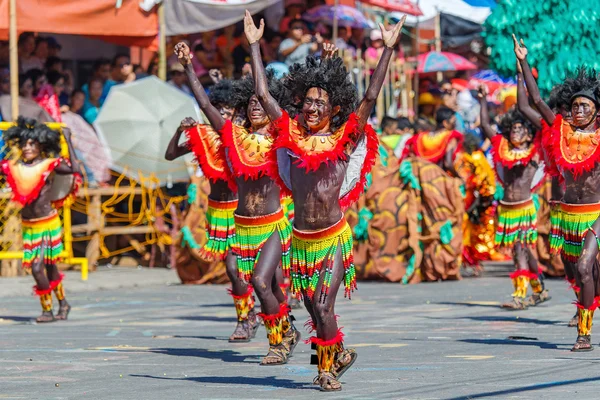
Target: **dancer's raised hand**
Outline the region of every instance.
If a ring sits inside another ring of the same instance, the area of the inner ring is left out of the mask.
[[[248,10],[246,10],[244,20],[244,31],[249,44],[252,44],[259,41],[262,37],[264,32],[264,25],[265,27],[264,19],[261,19],[259,27],[257,28],[253,20],[252,16]]]
[[[323,44],[323,48],[322,59],[329,59],[333,58],[335,54],[338,50],[337,46],[332,43],[328,42]]]
[[[528,53],[528,51],[524,43],[523,39],[520,39],[520,44],[519,42],[514,34],[512,34],[512,36],[514,44],[514,51],[516,56],[518,60],[522,61],[523,60],[527,57]]]
[[[381,30],[382,36],[385,46],[391,48],[395,48],[398,44],[400,39],[401,33],[402,28],[405,22],[407,16],[405,14],[401,19],[392,29],[388,30],[380,23],[379,26]]]
[[[184,42],[180,42],[174,47],[174,52],[177,56],[179,61],[184,67],[191,63],[191,56],[189,46]]]

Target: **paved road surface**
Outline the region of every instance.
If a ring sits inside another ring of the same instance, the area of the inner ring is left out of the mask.
[[[28,296],[0,297],[0,399],[7,399],[434,399],[600,399],[600,348],[592,353],[574,354],[569,351],[577,333],[565,324],[574,311],[571,295],[563,281],[548,282],[554,299],[549,303],[518,313],[503,311],[496,306],[507,298],[511,290],[508,278],[482,278],[404,287],[394,284],[359,283],[359,290],[351,302],[340,298],[337,309],[349,345],[356,347],[360,357],[354,367],[343,377],[344,391],[337,393],[320,393],[310,384],[317,370],[309,364],[310,346],[301,344],[287,366],[262,367],[257,364],[267,347],[264,329],[259,330],[259,337],[251,343],[230,345],[226,340],[234,325],[234,310],[223,286],[191,286],[159,285],[125,289],[76,291],[70,298],[74,308],[71,321],[46,325],[31,324],[30,319],[38,314],[39,306],[35,298]],[[302,310],[296,312],[300,328],[308,315]],[[600,333],[593,340],[598,343]]]

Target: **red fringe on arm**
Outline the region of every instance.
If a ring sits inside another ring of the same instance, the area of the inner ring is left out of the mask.
[[[340,200],[340,205],[343,211],[350,207],[353,203],[357,201],[361,194],[362,194],[367,183],[367,176],[371,171],[374,165],[379,152],[379,144],[378,137],[371,125],[366,124],[364,128],[365,133],[366,147],[367,151],[364,162],[361,169],[360,178],[356,185],[344,196]]]

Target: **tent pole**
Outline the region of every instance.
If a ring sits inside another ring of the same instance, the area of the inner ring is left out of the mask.
[[[338,33],[338,19],[337,14],[338,12],[339,0],[335,0],[334,5],[334,10],[333,29],[332,27],[333,33],[332,38],[334,45],[337,41]]]
[[[17,121],[19,113],[19,88],[18,77],[19,73],[18,68],[18,49],[17,26],[17,19],[16,0],[10,0],[9,5],[9,35],[10,69],[10,84],[12,121]]]
[[[167,77],[167,70],[166,39],[166,27],[164,11],[164,1],[158,5],[159,31],[159,68],[158,72],[160,80],[166,81]]]
[[[418,98],[419,94],[418,92],[419,84],[418,61],[417,62],[414,71],[414,75],[413,79],[412,88],[414,96],[412,96],[413,100],[414,112],[415,117],[414,119],[416,122],[418,115]],[[419,43],[420,33],[419,18],[418,16],[415,28],[415,32],[416,38],[415,37],[414,55],[416,61],[419,54]],[[420,4],[420,0],[417,0],[417,8]]]
[[[438,9],[438,13],[436,14],[435,21],[435,48],[436,52],[441,52],[442,50],[441,35],[441,14]],[[438,83],[442,81],[443,77],[442,72],[437,72],[437,79]]]

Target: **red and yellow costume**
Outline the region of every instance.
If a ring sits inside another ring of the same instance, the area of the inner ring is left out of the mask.
[[[557,115],[553,124],[547,127],[545,133],[547,135],[545,151],[552,156],[556,166],[555,173],[563,174],[566,170],[576,177],[595,168],[600,161],[600,129],[593,132],[585,132],[574,130],[572,125],[563,119],[561,115]],[[594,231],[593,226],[600,216],[600,204],[570,204],[559,202],[556,209],[550,239],[551,251],[555,254],[561,254],[563,260],[575,264],[580,258],[587,233],[591,231],[600,248],[599,233]],[[580,336],[590,335],[594,311],[598,305],[597,297],[591,306],[586,308],[581,302],[577,303],[579,311],[578,332]],[[576,294],[580,291],[574,282],[570,282]]]
[[[537,218],[536,209],[534,201],[531,198],[523,201],[512,203],[501,201],[497,209],[498,219],[495,240],[496,245],[506,248],[512,248],[516,242],[532,247],[536,244],[537,238],[537,233],[536,224]],[[534,142],[526,149],[521,150],[514,148],[504,136],[497,135],[492,138],[492,153],[494,162],[496,165],[496,173],[499,182],[504,186],[503,177],[503,172],[505,168],[510,169],[520,165],[525,166],[532,162],[534,158],[540,154],[539,142]],[[541,179],[539,184],[544,183]]]
[[[195,156],[199,166],[205,176],[212,182],[225,181],[233,192],[237,191],[235,183],[229,174],[221,139],[218,133],[209,125],[199,124],[185,131],[188,146]],[[200,257],[209,260],[224,260],[228,252],[234,247],[236,240],[234,217],[234,212],[237,207],[237,200],[227,201],[217,201],[210,198],[206,215],[206,222],[207,242],[200,251]]]
[[[495,244],[505,249],[513,249],[517,242],[532,249],[536,248],[538,238],[537,225],[537,207],[535,199],[531,197],[523,201],[513,202],[501,201],[497,209],[497,226],[495,238]],[[517,149],[502,135],[497,135],[492,138],[492,154],[498,181],[504,186],[503,176],[506,169],[511,169],[517,166],[527,166],[541,156],[540,142],[537,138],[527,149]],[[516,270],[510,277],[514,288],[513,297],[521,301],[525,300],[528,286],[531,285],[534,294],[539,294],[544,290],[537,275],[527,270]],[[541,178],[535,175],[531,190],[544,183],[543,173]]]
[[[278,234],[281,245],[281,266],[285,276],[289,274],[290,263],[291,225],[282,208],[271,214],[250,217],[234,214],[234,218],[236,230],[236,243],[233,251],[237,258],[238,271],[240,278],[247,282],[251,280],[256,263],[260,257],[263,246],[274,233]],[[247,180],[255,180],[267,175],[272,179],[277,174],[277,169],[268,154],[273,144],[274,140],[270,133],[265,135],[251,132],[246,128],[227,121],[222,130],[223,145],[227,152],[227,157],[232,175]],[[281,305],[280,311],[273,315],[260,314],[265,324],[271,346],[276,346],[282,343],[283,337],[291,328],[289,321],[289,308],[286,303]]]
[[[302,293],[312,299],[321,271],[325,267],[326,273],[323,285],[325,295],[331,283],[331,269],[333,265],[333,257],[338,246],[341,246],[345,275],[344,274],[345,293],[348,297],[356,287],[356,273],[353,262],[352,251],[352,232],[343,215],[339,222],[332,226],[318,231],[301,231],[294,228],[292,243],[291,278],[291,288],[294,293]],[[351,114],[347,122],[330,135],[310,135],[282,109],[282,117],[276,122],[278,134],[273,155],[277,158],[277,150],[284,149],[291,154],[295,164],[309,173],[316,171],[324,164],[334,163],[341,160],[352,162],[352,149],[358,144],[354,141],[361,136],[357,114]],[[360,172],[355,185],[350,188],[342,188],[339,201],[342,209],[346,209],[350,205],[355,202],[363,191],[366,184],[367,175],[374,164],[378,151],[378,136],[369,124],[364,127],[364,158],[360,161]],[[284,188],[290,189],[280,175],[278,182]],[[283,174],[290,171],[282,171]]]
[[[453,161],[461,149],[462,145],[463,137],[461,133],[455,130],[444,130],[439,132],[420,132],[408,140],[406,144],[401,158],[404,159],[411,154],[435,164],[439,164],[443,159],[446,153],[448,144],[454,139],[457,143],[453,156]]]
[[[495,208],[492,203],[484,209],[479,209],[479,223],[473,223],[466,212],[463,225],[463,260],[470,265],[479,266],[481,261],[504,259],[495,249]],[[487,198],[492,199],[496,191],[496,180],[493,170],[484,153],[479,149],[470,154],[463,151],[457,159],[456,166],[457,171],[465,183],[465,209],[469,210],[478,198]]]
[[[33,264],[42,261],[46,267],[55,266],[63,250],[62,235],[62,225],[57,211],[53,210],[50,215],[36,219],[22,220],[23,253],[22,268],[31,268]],[[48,179],[63,160],[62,158],[47,158],[35,164],[26,164],[17,160],[3,160],[0,164],[2,170],[12,191],[12,200],[24,207],[30,204],[37,199],[42,189],[46,184]],[[52,299],[51,294],[54,290],[59,301],[64,299],[64,291],[61,274],[60,280],[50,281],[50,288],[43,290],[34,285],[34,292],[39,296],[43,311],[52,311]],[[81,180],[77,173],[74,178],[68,180],[69,188],[53,186],[51,199],[54,207],[60,207],[65,198],[76,191]],[[64,181],[58,183],[59,179],[56,175],[53,184],[64,186]]]

